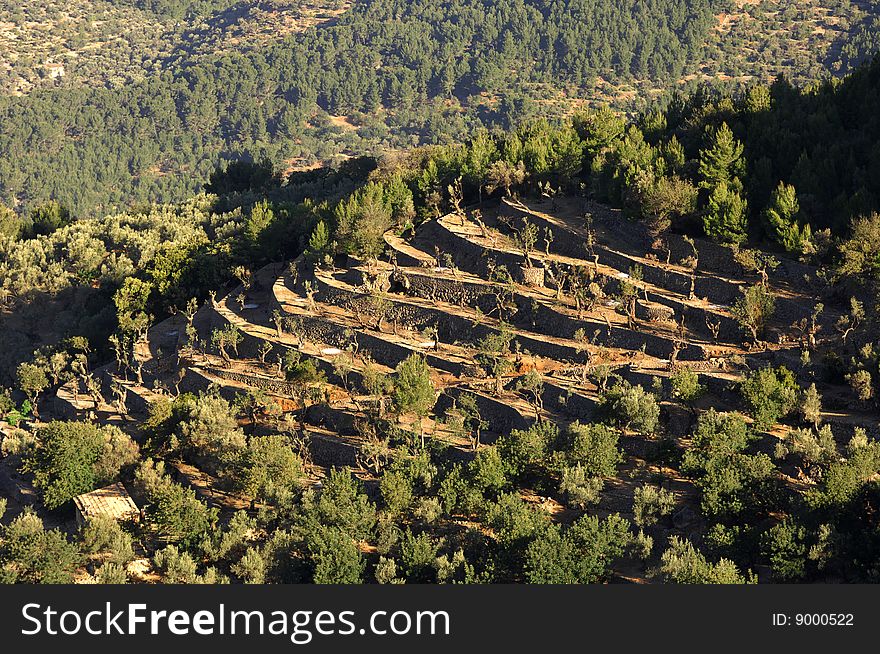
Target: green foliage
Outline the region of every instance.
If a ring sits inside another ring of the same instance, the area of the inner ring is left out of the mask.
[[[112,517],[98,516],[89,520],[82,531],[82,546],[84,551],[91,554],[104,553],[108,555],[105,560],[111,563],[123,566],[134,558],[133,539]]]
[[[807,533],[805,528],[792,522],[787,521],[775,525],[762,535],[762,549],[772,568],[774,580],[785,583],[790,583],[799,581],[804,577],[808,558]]]
[[[175,432],[179,446],[184,455],[205,463],[210,470],[230,474],[230,466],[236,468],[246,446],[246,440],[233,411],[228,402],[218,395],[207,393],[199,396],[180,408]]]
[[[555,441],[558,435],[558,427],[552,423],[546,422],[534,423],[528,430],[512,430],[510,434],[503,435],[498,439],[496,446],[498,453],[514,477],[518,477],[524,473],[526,469],[544,463],[549,454],[551,444]]]
[[[136,52],[131,58],[144,61],[146,72],[133,64],[124,84],[96,82],[94,90],[75,82],[9,100],[2,121],[10,126],[0,144],[0,193],[8,205],[31,209],[54,197],[77,214],[156,199],[180,199],[210,179],[211,192],[248,194],[278,185],[266,163],[327,161],[340,152],[371,151],[484,134],[484,127],[508,127],[536,113],[535,86],[567,84],[594,92],[596,74],[612,80],[630,75],[668,85],[681,78],[689,61],[704,61],[706,51],[734,66],[729,55],[716,50],[732,39],[708,39],[716,8],[702,0],[671,12],[664,1],[622,12],[612,3],[559,2],[540,7],[523,0],[495,1],[491,13],[472,0],[440,8],[425,1],[371,0],[367,6],[353,8],[333,23],[236,51],[223,41],[216,54],[186,42],[190,59],[159,52]],[[805,207],[810,224],[843,228],[851,217],[870,213],[878,193],[870,172],[871,150],[860,135],[874,129],[877,113],[868,72],[858,71],[845,83],[796,89],[781,81],[770,87],[754,83],[732,98],[725,90],[700,88],[690,97],[676,96],[665,109],[648,108],[637,122],[640,139],[613,113],[578,119],[575,130],[545,132],[545,126],[531,127],[502,148],[485,140],[462,160],[459,172],[469,193],[494,168],[529,168],[536,183],[555,176],[564,184],[585,162],[594,170],[613,165],[618,187],[646,174],[648,193],[670,198],[699,181],[713,189],[723,183],[742,196],[738,181],[746,181],[751,206],[764,208],[778,179],[791,180],[816,207]],[[776,39],[784,26],[761,27],[789,14],[743,7],[742,12],[753,16],[730,27],[742,39],[760,38],[765,27]],[[750,76],[764,79],[782,71],[778,49],[749,41],[762,55],[746,64]],[[834,34],[851,22],[869,31],[875,25],[838,9],[833,29],[817,30],[808,38],[786,41],[786,48],[819,40],[815,47],[828,50],[821,34]],[[420,189],[440,191],[452,181],[441,164]],[[31,133],[59,144],[50,156],[27,147]],[[328,116],[347,115],[353,131],[333,124]],[[796,69],[817,70],[800,55]],[[321,172],[293,175],[320,182]],[[203,33],[201,24],[194,32],[181,26],[180,36]],[[635,34],[649,35],[648,45],[635,43]],[[77,50],[78,60],[93,56],[88,48]],[[464,105],[453,98],[466,96],[479,100]],[[755,160],[745,166],[743,145]],[[546,48],[550,42],[567,43],[565,48]],[[376,53],[382,53],[382,66],[374,66]],[[849,108],[859,120],[843,119]],[[516,62],[533,61],[527,72]],[[587,160],[578,158],[582,140]],[[221,153],[226,162],[214,170]]]
[[[303,496],[304,519],[311,528],[317,524],[329,527],[335,527],[352,539],[359,541],[368,539],[376,526],[376,509],[363,492],[358,481],[346,470],[334,469],[324,481],[319,493],[308,489]]]
[[[509,326],[503,322],[498,332],[494,332],[481,339],[477,344],[478,353],[475,358],[486,371],[496,379],[496,394],[500,394],[503,386],[502,381],[503,375],[509,373],[512,368],[512,364],[507,357],[510,352],[510,347],[515,336]]]
[[[822,400],[815,383],[812,383],[804,392],[801,399],[800,412],[803,420],[818,429],[822,415]]]
[[[320,526],[309,531],[306,540],[306,552],[313,566],[311,581],[316,584],[352,584],[361,583],[366,565],[364,559],[351,535],[338,527],[328,526]]]
[[[217,521],[218,513],[217,508],[210,508],[195,497],[195,492],[176,483],[164,473],[164,466],[161,462],[157,465],[148,459],[139,466],[135,475],[135,483],[147,501],[145,509],[148,521],[155,527],[158,536],[167,543],[188,545],[195,543],[209,531]]]
[[[439,545],[428,533],[414,534],[408,530],[404,533],[401,543],[401,562],[406,575],[406,580],[411,583],[436,583],[436,573],[435,568]]]
[[[806,253],[811,246],[812,233],[809,225],[800,226],[798,219],[800,208],[794,187],[781,182],[772,195],[771,205],[765,210],[764,215],[773,238],[789,252]]]
[[[700,383],[698,373],[690,368],[685,367],[677,370],[670,376],[671,393],[673,398],[689,403],[693,402],[704,394],[706,390],[706,386]]]
[[[413,413],[420,417],[428,415],[436,401],[436,393],[431,376],[430,369],[424,357],[415,354],[398,364],[393,382],[394,388],[393,398],[396,409],[401,413]]]
[[[128,580],[128,575],[125,568],[119,563],[108,562],[101,565],[95,572],[96,583],[107,585],[118,585],[125,584]]]
[[[15,457],[11,460],[20,460],[27,457],[33,451],[37,444],[35,436],[30,432],[20,429],[14,429],[12,432],[7,434],[0,445],[0,452],[6,457]]]
[[[218,574],[215,568],[209,566],[203,575],[197,573],[198,565],[189,552],[181,550],[175,545],[171,544],[156,552],[153,558],[154,567],[159,573],[164,584],[207,584],[228,583],[228,580]]]
[[[728,244],[739,244],[746,240],[748,227],[747,212],[748,207],[747,203],[736,190],[731,189],[726,182],[722,181],[712,188],[708,201],[708,206],[703,219],[703,228],[706,235],[715,240]]]
[[[0,417],[3,417],[7,415],[15,409],[15,403],[11,396],[10,390],[5,388],[0,390]]]
[[[214,329],[211,334],[211,343],[217,348],[224,359],[229,360],[229,350],[237,354],[239,344],[245,339],[243,335],[236,325],[229,323],[225,327]]]
[[[28,397],[31,404],[35,404],[40,393],[49,386],[49,380],[45,372],[41,367],[28,363],[23,363],[18,366],[16,371],[19,387]]]
[[[850,226],[851,236],[840,244],[840,260],[837,267],[838,274],[847,276],[858,277],[866,275],[875,279],[880,278],[880,213],[873,212],[868,216],[854,219]]]
[[[650,485],[644,485],[636,488],[634,492],[633,511],[633,521],[640,527],[652,526],[658,522],[660,518],[670,514],[675,506],[675,497],[670,491]]]
[[[793,373],[783,366],[776,368],[765,367],[750,373],[742,383],[740,387],[743,398],[750,409],[754,418],[756,429],[767,429],[773,426],[781,419],[787,416],[797,407],[800,391]]]
[[[56,529],[46,531],[42,521],[37,515],[26,511],[5,526],[0,525],[0,583],[53,584],[72,583],[73,574],[80,561],[80,554],[76,546],[68,541],[65,535]]]
[[[639,385],[634,386],[625,380],[621,380],[600,397],[600,407],[609,419],[625,428],[648,434],[654,433],[658,427],[660,411],[656,396],[646,391]]]
[[[252,206],[248,215],[244,222],[242,233],[248,243],[254,250],[258,252],[262,244],[263,238],[268,231],[270,227],[276,220],[276,216],[273,208],[267,200],[261,200]]]
[[[574,115],[573,124],[585,146],[586,151],[592,159],[602,153],[619,141],[624,134],[627,126],[626,120],[606,105]]]
[[[295,533],[294,544],[306,559],[300,562],[293,561],[292,577],[298,581],[318,583],[361,583],[366,564],[357,544],[368,541],[373,537],[377,524],[376,508],[362,491],[360,484],[347,470],[332,469],[319,490],[308,489],[303,493],[300,507],[294,518]]]
[[[765,454],[748,455],[745,451],[752,439],[744,418],[740,414],[728,413],[719,413],[711,409],[700,416],[692,438],[692,445],[684,454],[681,467],[682,472],[696,479],[696,485],[700,489],[702,509],[707,516],[733,519],[746,513],[753,513],[771,505],[774,499],[774,466]]]
[[[116,307],[119,327],[122,332],[126,334],[141,335],[145,333],[152,319],[146,312],[147,306],[153,286],[148,282],[135,277],[129,277],[124,282],[122,286],[114,295],[113,300]]]
[[[325,222],[323,221],[319,221],[309,238],[308,247],[309,251],[316,254],[321,254],[327,251],[330,243],[330,233]]]
[[[69,211],[54,200],[36,207],[32,211],[30,217],[32,226],[31,231],[33,235],[48,235],[65,226],[70,223],[71,219]]]
[[[117,4],[128,4],[143,10],[165,15],[178,20],[190,14],[201,15],[222,11],[235,4],[235,0],[116,0]]]
[[[843,269],[855,271],[862,267],[876,267],[877,231],[866,217],[877,211],[880,188],[870,178],[873,164],[871,135],[877,131],[876,70],[877,62],[862,68],[841,83],[796,87],[779,80],[770,88],[755,84],[738,93],[702,87],[687,97],[677,96],[664,111],[645,111],[650,118],[629,127],[589,115],[574,122],[587,146],[594,192],[601,197],[648,219],[649,229],[655,236],[665,231],[673,214],[664,210],[670,197],[688,198],[685,184],[676,194],[677,180],[706,189],[697,202],[697,213],[702,213],[704,234],[724,243],[742,243],[760,218],[769,234],[791,250],[811,254],[821,243],[810,244],[814,230],[829,228],[835,233],[845,233],[850,222],[868,238],[854,239],[846,248]],[[797,188],[803,204],[795,211],[796,198],[791,186],[776,187],[781,178]],[[754,20],[745,20],[733,30],[744,30],[753,39]],[[843,118],[847,111],[855,112],[859,119]],[[756,6],[755,20],[767,18]],[[771,216],[756,215],[769,206]],[[595,122],[596,135],[589,133]]]
[[[266,559],[259,550],[250,546],[238,561],[231,566],[232,571],[243,583],[250,584],[261,584],[265,583],[268,563]]]
[[[878,552],[880,552],[880,535],[871,525],[871,517],[880,493],[880,485],[875,478],[859,484],[844,504],[828,506],[828,513],[822,512],[823,521],[817,533],[817,544],[810,546],[809,558],[816,561],[820,570],[824,567],[834,569],[843,564],[848,579],[860,582],[872,582],[878,578]],[[872,464],[876,471],[876,463]]]
[[[640,212],[649,219],[648,226],[652,234],[660,236],[675,222],[681,222],[682,219],[695,213],[698,202],[698,189],[689,181],[676,176],[667,177],[663,176],[652,178],[645,176],[635,180]]]
[[[699,417],[692,439],[692,445],[685,456],[686,461],[684,468],[705,468],[713,459],[732,455],[741,452],[747,448],[752,439],[746,422],[742,415],[735,413],[721,413],[711,408]]]
[[[0,212],[0,296],[14,324],[57,302],[58,333],[88,333],[96,352],[40,350],[20,371],[19,387],[35,406],[39,394],[106,360],[103,344],[113,329],[119,350],[131,353],[156,317],[223,286],[230,273],[301,253],[347,252],[370,260],[383,254],[385,230],[409,233],[415,224],[498,190],[552,194],[567,187],[613,203],[645,222],[653,249],[673,250],[662,238],[671,228],[693,235],[703,218],[705,234],[731,244],[755,235],[761,208],[767,233],[789,250],[805,252],[809,225],[841,227],[853,215],[870,213],[879,196],[868,134],[876,128],[872,79],[863,72],[846,81],[797,92],[784,82],[749,87],[736,97],[710,89],[673,97],[630,122],[607,108],[586,111],[565,124],[541,118],[514,129],[510,121],[543,109],[529,103],[534,88],[564,77],[571,88],[632,71],[673,68],[696,52],[650,57],[664,42],[698,43],[696,27],[709,28],[712,8],[702,0],[663,19],[670,32],[636,48],[624,29],[592,40],[596,27],[636,25],[665,2],[622,12],[610,3],[508,1],[439,5],[420,0],[365,0],[333,22],[248,53],[196,60],[120,89],[112,85],[94,92],[68,88],[61,103],[55,90],[1,104],[0,189],[4,199],[31,219]],[[357,583],[369,576],[381,582],[517,581],[579,583],[603,581],[624,551],[648,558],[654,542],[618,517],[554,522],[532,494],[551,494],[579,513],[598,501],[605,478],[618,475],[622,428],[653,435],[659,429],[659,397],[622,381],[601,395],[603,422],[557,427],[541,409],[542,375],[532,372],[515,388],[533,393],[538,424],[499,436],[495,446],[481,446],[478,432],[487,425],[466,393],[447,418],[473,439],[474,460],[466,464],[414,444],[407,430],[375,411],[358,458],[379,478],[376,505],[348,471],[335,471],[306,490],[304,464],[285,435],[244,435],[228,402],[213,394],[156,402],[143,428],[150,451],[171,461],[182,457],[263,504],[255,518],[239,512],[220,530],[217,513],[165,475],[164,466],[145,463],[136,473],[137,498],[145,503],[146,531],[171,544],[154,557],[165,581],[198,583],[223,581]],[[776,502],[778,474],[766,455],[756,454],[743,416],[709,411],[700,417],[679,471],[694,479],[708,523],[704,541],[713,563],[686,541],[673,541],[660,563],[665,578],[685,583],[751,581],[734,565],[769,560],[778,579],[803,579],[832,549],[868,579],[877,572],[874,535],[859,533],[876,503],[877,450],[860,432],[841,459],[829,427],[820,429],[821,403],[814,385],[802,395],[789,372],[783,369],[753,373],[743,385],[743,397],[763,429],[799,408],[814,430],[792,430],[780,450],[802,456],[815,480],[805,512],[767,531],[756,560],[759,533],[785,509]],[[25,457],[48,507],[116,476],[138,453],[121,431],[103,428],[98,436],[73,431],[61,438],[15,431],[4,437],[2,453]],[[373,396],[393,395],[397,415],[429,416],[437,398],[428,364],[416,354],[386,378],[368,364],[359,385]],[[99,581],[124,581],[131,540],[114,524],[91,524],[82,537]],[[512,301],[498,299],[500,327],[478,342],[477,361],[495,378],[499,396],[513,365]],[[774,299],[765,279],[773,258],[738,251],[765,280],[746,289],[732,313],[757,341],[774,311]],[[59,204],[35,207],[54,195],[84,217],[84,207],[122,205],[133,198],[177,197],[208,178],[211,193],[176,207],[139,207],[128,213],[71,222]],[[273,165],[300,166],[379,143],[384,151],[421,142],[443,143],[469,134],[477,134],[467,145],[440,145],[376,162],[364,157],[331,169],[281,175]],[[856,240],[840,243],[838,273],[866,277],[876,274],[876,220],[855,221]],[[281,364],[301,406],[323,401],[324,374],[312,358],[290,348]],[[636,488],[633,509],[635,524],[649,530],[674,508],[673,494],[648,484]],[[865,402],[873,390],[876,358],[868,349],[841,368]],[[671,377],[672,397],[691,404],[705,391],[694,372],[682,369]],[[5,375],[32,354],[32,338],[22,331],[4,354]],[[244,337],[231,325],[208,336],[227,359]],[[54,144],[50,171],[42,153],[21,146],[23,133]],[[636,266],[620,292],[629,309],[640,294]],[[263,400],[253,393],[236,407],[256,417]],[[526,253],[536,248],[534,224],[527,224],[519,241]],[[863,309],[837,328],[846,335],[871,314]],[[830,237],[817,235],[818,256],[831,260]],[[3,402],[0,411],[17,422],[28,411]],[[4,561],[4,579],[33,567]],[[803,530],[819,521],[828,532],[816,539]],[[125,138],[109,148],[103,131]],[[499,265],[494,282],[510,290]],[[841,121],[861,117],[858,131]],[[198,355],[204,330],[191,344]],[[126,115],[137,105],[137,125]]]
[[[372,183],[359,190],[337,205],[334,211],[337,238],[344,251],[369,259],[377,258],[385,248],[383,234],[392,227],[393,221],[392,207],[385,196],[383,185]]]
[[[124,0],[183,23],[177,36],[152,26],[159,36],[149,50],[125,54],[143,64],[120,76],[127,84],[95,83],[95,88],[75,84],[10,99],[0,114],[6,129],[0,147],[0,197],[38,203],[54,196],[83,216],[95,207],[123,206],[137,201],[181,199],[211,177],[211,192],[247,192],[261,189],[266,175],[250,173],[266,160],[328,161],[335,155],[450,141],[496,125],[507,126],[536,112],[534,83],[569,84],[592,90],[598,73],[615,79],[631,75],[659,80],[680,77],[685,65],[696,58],[713,18],[709,1],[702,0],[670,12],[667,1],[622,12],[614,4],[556,3],[539,6],[525,0],[500,0],[488,10],[475,0],[440,6],[425,0],[374,0],[346,11],[337,21],[265,40],[265,25],[232,23],[246,34],[239,50],[224,39],[211,48],[202,43],[211,32],[196,16],[234,4],[226,0]],[[578,143],[563,131],[523,138],[524,145],[508,163],[534,165],[540,180],[556,174],[566,178],[580,167]],[[58,145],[52,156],[29,148],[26,135],[36,133]],[[491,165],[489,154],[468,161],[466,184]],[[357,116],[354,130],[343,130],[330,122],[329,115]],[[212,174],[220,154],[231,161],[221,175]],[[493,98],[464,105],[457,97]],[[642,45],[636,35],[651,33],[651,46]],[[239,183],[222,184],[218,178],[242,178]],[[545,47],[556,41],[567,43],[564,49]],[[81,59],[89,56],[90,48],[75,50]],[[68,123],[78,127],[69,133],[61,127]],[[100,69],[94,76],[102,79],[109,73]],[[232,168],[242,160],[244,172]],[[518,62],[532,61],[527,71]],[[259,12],[269,21],[273,12]],[[374,65],[381,52],[382,66]]]
[[[301,457],[293,450],[288,438],[280,435],[251,436],[243,456],[242,471],[239,478],[240,483],[245,492],[252,497],[269,502],[280,503],[288,499],[305,484],[305,471]]]
[[[848,458],[830,464],[824,473],[819,488],[808,491],[806,498],[809,506],[832,515],[837,511],[843,511],[865,487],[866,482],[880,471],[880,444],[873,442],[859,442],[855,437],[856,443],[850,450]]]
[[[558,444],[558,452],[566,462],[583,467],[587,474],[592,477],[614,477],[617,472],[617,466],[623,461],[623,454],[618,445],[619,432],[615,429],[601,423],[586,423],[574,422],[563,431]]]
[[[727,559],[722,559],[714,564],[708,561],[702,553],[695,549],[690,541],[674,536],[670,538],[669,548],[662,554],[660,572],[667,583],[688,584],[737,584],[758,583],[753,573],[741,574],[735,563]]]
[[[517,494],[509,493],[500,496],[497,501],[485,507],[485,523],[492,528],[496,539],[503,549],[509,552],[519,551],[525,548],[531,540],[544,531],[550,523],[548,514],[539,508],[527,503]]]
[[[467,475],[470,471],[461,466],[456,466],[446,474],[440,482],[437,495],[441,503],[442,509],[446,515],[474,515],[481,509],[484,501],[482,493],[470,481]]]
[[[414,496],[414,491],[412,482],[401,472],[390,470],[384,473],[380,480],[380,489],[383,500],[389,512],[393,515],[397,515],[404,511],[412,504]]]
[[[764,334],[764,329],[774,313],[776,305],[775,297],[771,291],[761,283],[744,289],[742,297],[737,300],[731,310],[733,316],[741,326],[750,333],[755,341]]]
[[[455,408],[447,413],[447,424],[454,425],[458,424],[460,429],[471,437],[472,444],[474,449],[478,448],[480,444],[480,433],[489,426],[488,421],[482,418],[475,394],[470,393],[464,393],[457,397],[455,401]]]
[[[305,387],[326,382],[326,374],[316,366],[317,365],[313,359],[301,356],[299,352],[290,348],[285,353],[283,363],[287,380],[293,382],[299,386]]]
[[[476,488],[485,495],[496,495],[509,487],[510,483],[509,475],[510,471],[509,467],[502,458],[497,446],[490,446],[480,450],[469,466],[469,471]]]
[[[15,241],[23,234],[25,226],[21,218],[11,209],[0,203],[0,237],[5,237]]]
[[[561,478],[559,486],[559,491],[568,507],[584,510],[590,505],[597,503],[600,499],[600,493],[604,485],[602,477],[591,476],[586,467],[579,463],[572,466],[563,466],[561,472]]]
[[[868,370],[863,369],[859,369],[847,375],[846,379],[858,399],[863,402],[870,400],[874,394],[872,375]]]
[[[223,530],[219,529],[212,529],[205,534],[199,544],[199,548],[206,558],[215,561],[228,561],[233,560],[243,553],[256,538],[259,533],[259,527],[256,519],[250,517],[246,511],[240,510],[232,514]]]
[[[707,130],[706,139],[706,147],[700,151],[699,164],[699,172],[701,179],[701,186],[716,190],[720,187],[729,188],[735,193],[741,188],[740,178],[745,173],[745,166],[743,156],[744,145],[735,138],[733,133],[726,123],[722,123],[717,129],[711,131]]]
[[[565,529],[555,525],[545,529],[528,545],[523,572],[526,582],[536,584],[578,584],[595,583],[605,580],[612,563],[622,555],[632,540],[629,523],[618,515],[614,514],[603,520],[590,516],[583,516]]]
[[[206,192],[218,195],[223,195],[237,193],[245,193],[269,189],[276,180],[271,161],[264,159],[258,162],[250,161],[242,158],[230,161],[226,161],[216,167],[210,175],[209,180],[205,187]]]
[[[830,426],[826,425],[822,428],[815,431],[808,429],[792,429],[786,436],[785,442],[789,451],[801,455],[804,461],[809,464],[828,464],[838,460],[839,456],[836,444]]]
[[[54,421],[36,431],[37,447],[28,456],[24,463],[25,469],[34,474],[34,484],[41,492],[43,502],[46,507],[52,509],[60,507],[77,495],[88,492],[114,481],[122,468],[136,462],[139,454],[137,446],[116,427],[99,427],[90,423]]]

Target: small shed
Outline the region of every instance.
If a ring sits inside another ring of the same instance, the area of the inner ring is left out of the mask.
[[[49,78],[53,80],[59,78],[64,77],[66,73],[65,64],[49,62],[44,64],[43,67],[47,74]]]
[[[78,496],[73,499],[76,509],[76,519],[78,526],[82,527],[90,520],[97,517],[107,517],[117,521],[137,520],[140,515],[139,509],[122,483],[118,482],[108,486]]]

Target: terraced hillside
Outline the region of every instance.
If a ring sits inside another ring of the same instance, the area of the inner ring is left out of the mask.
[[[96,385],[77,379],[64,385],[42,416],[86,417],[124,428],[140,440],[159,400],[182,393],[218,394],[234,404],[251,397],[249,416],[242,424],[250,435],[285,433],[300,448],[311,482],[321,486],[331,468],[350,468],[377,502],[391,504],[385,478],[398,449],[426,447],[439,459],[472,466],[514,436],[548,427],[609,421],[616,425],[622,457],[615,473],[604,476],[593,499],[580,502],[567,486],[525,473],[513,487],[522,500],[564,526],[585,515],[622,516],[640,525],[641,535],[663,545],[675,535],[712,542],[711,517],[699,476],[685,473],[680,452],[694,448],[705,416],[742,407],[740,382],[755,371],[784,364],[794,371],[799,385],[817,384],[826,408],[810,419],[828,425],[841,445],[861,428],[876,436],[880,424],[852,403],[851,389],[816,378],[803,352],[820,353],[844,313],[810,267],[787,260],[769,274],[747,273],[728,249],[709,242],[669,236],[668,263],[650,253],[650,239],[617,212],[578,197],[524,202],[508,199],[437,218],[405,233],[385,233],[386,251],[376,260],[318,260],[311,255],[265,267],[198,310],[155,325],[126,366],[111,365],[95,372]],[[793,445],[791,433],[802,423],[794,413],[781,424],[759,425],[756,452],[774,453],[773,480],[783,494],[798,497],[820,482]],[[189,460],[174,457],[168,463],[205,501],[228,513],[260,504]],[[401,412],[392,386],[376,381],[397,376],[414,356],[428,365],[435,399],[429,411]],[[745,288],[764,285],[776,299],[776,311],[761,340],[748,346],[733,308]],[[649,424],[609,405],[609,396],[640,386],[659,401],[659,423]],[[654,573],[660,557],[649,545],[646,552],[617,558],[612,577],[644,582]],[[466,511],[450,509],[431,520],[453,543],[474,526]],[[652,520],[644,518],[641,494],[656,487],[669,504]],[[687,370],[695,374],[703,394],[680,391]],[[769,568],[757,567],[761,579],[769,579]],[[373,557],[372,545],[363,545],[362,554]],[[817,317],[814,308],[821,301],[826,309]]]

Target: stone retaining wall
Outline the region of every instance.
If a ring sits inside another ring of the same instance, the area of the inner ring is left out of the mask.
[[[744,275],[743,267],[736,261],[731,248],[703,239],[695,239],[699,258],[699,267],[694,290],[696,296],[722,306],[731,306],[741,295],[740,288],[743,284],[716,276],[711,273],[740,278]],[[784,257],[777,257],[781,263],[772,274],[771,281],[784,282],[804,293],[818,295],[822,293],[822,286],[816,276],[815,268]],[[656,286],[687,296],[690,289],[690,275],[678,270],[668,270],[659,265],[655,266],[640,261],[644,280]],[[774,321],[787,325],[810,315],[812,303],[778,297]],[[624,254],[616,252],[598,244],[593,248],[601,263],[626,273],[635,262]],[[582,258],[587,256],[580,240],[569,238],[561,239],[557,237],[551,246],[551,251],[567,256]],[[670,234],[668,238],[671,253],[670,260],[677,263],[693,255],[693,251],[682,235]],[[539,216],[507,203],[503,206],[505,213],[526,217],[532,222],[542,227],[549,227],[558,232],[559,227]],[[636,223],[629,223],[626,228],[643,231],[644,227]],[[613,225],[605,225],[610,229],[619,228]],[[659,297],[651,301],[664,302]],[[631,239],[632,244],[639,239]],[[704,319],[700,315],[698,323]]]
[[[584,394],[556,384],[544,378],[542,397],[545,409],[562,414],[571,418],[581,420],[590,419],[594,416],[597,405],[596,400]]]
[[[577,329],[583,329],[591,339],[598,330],[597,344],[631,350],[640,350],[644,345],[646,354],[660,358],[667,359],[672,355],[674,343],[672,339],[647,332],[642,332],[613,325],[610,331],[605,323],[592,320],[580,320],[561,314],[545,304],[539,304],[534,310],[534,314],[530,317],[535,325],[540,325],[542,331],[557,334],[565,338],[573,338]],[[695,345],[688,345],[679,352],[680,360],[703,360],[706,355],[702,347]]]
[[[595,216],[596,222],[614,234],[616,249],[629,249],[639,251],[649,245],[651,239],[643,222],[625,219],[621,214],[617,213],[613,216],[601,215]],[[743,269],[735,259],[731,248],[704,238],[694,238],[698,252],[702,270],[718,273],[739,278],[743,275]],[[785,255],[777,255],[781,265],[772,273],[775,279],[790,284],[802,292],[810,294],[820,294],[823,286],[816,277],[816,267],[803,264]],[[667,238],[670,248],[670,261],[677,263],[691,256],[694,253],[682,234],[668,233]],[[502,206],[504,213],[516,214],[522,211],[518,206],[505,199]],[[530,219],[541,220],[529,212]],[[548,207],[546,212],[552,212],[552,207]]]
[[[420,331],[436,326],[440,335],[441,342],[454,343],[459,342],[473,344],[486,336],[498,332],[492,327],[484,324],[476,325],[467,317],[455,315],[439,308],[421,306],[398,301],[396,298],[390,298],[394,306],[390,313],[404,329]],[[537,336],[519,334],[514,337],[514,342],[519,343],[521,351],[544,357],[579,362],[584,361],[585,355],[574,347],[545,340]],[[318,277],[318,285],[322,301],[350,310],[358,303],[363,307],[368,307],[369,297],[356,291],[331,285]]]
[[[308,449],[315,463],[325,467],[358,467],[357,459],[358,447],[353,443],[322,434],[310,432],[309,444]]]
[[[532,424],[533,420],[524,416],[516,409],[501,399],[460,387],[449,387],[441,394],[434,408],[435,415],[443,417],[453,404],[453,398],[457,398],[466,393],[474,396],[482,419],[489,423],[487,431],[496,434],[508,433],[514,429],[526,429]]]
[[[497,251],[491,251],[491,255],[487,256],[488,251],[466,239],[457,235],[437,223],[429,232],[431,236],[453,248],[456,265],[462,269],[480,276],[487,276],[488,262],[492,258],[499,264],[518,267],[523,259],[519,256]],[[671,307],[679,319],[683,317],[689,330],[708,338],[712,335],[706,323],[707,316],[714,322],[720,322],[719,339],[731,342],[739,340],[743,334],[736,321],[727,316],[686,304],[679,300],[648,292],[648,301]],[[619,291],[620,282],[617,278],[604,276],[606,281],[605,289],[606,293],[613,294]],[[672,349],[671,341],[667,345],[659,350],[666,353],[654,355],[666,357]],[[689,292],[689,277],[685,277],[687,284],[683,293]],[[684,359],[697,355],[685,354]],[[541,265],[539,258],[534,260],[537,265]],[[422,229],[427,230],[433,221]],[[783,299],[778,305],[786,304]],[[521,298],[517,297],[518,304]]]
[[[599,263],[627,273],[633,265],[640,265],[646,282],[679,294],[688,295],[690,288],[690,274],[641,261],[635,261],[626,254],[596,243],[593,250],[599,258]],[[526,218],[543,229],[548,228],[554,232],[555,238],[550,247],[551,252],[569,257],[591,260],[581,237],[566,228],[566,234],[560,234],[560,226],[555,224],[540,216],[507,203],[503,209],[504,213],[520,218]],[[708,277],[698,274],[695,286],[695,292],[698,297],[706,297],[712,302],[719,304],[730,304],[739,294],[737,284],[717,277]],[[684,256],[672,256],[670,261],[679,262]],[[639,228],[634,224],[626,223],[627,230]],[[709,270],[714,268],[710,265],[700,267]],[[640,257],[646,253],[640,251]]]

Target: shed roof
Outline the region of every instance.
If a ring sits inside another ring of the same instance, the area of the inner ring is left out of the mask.
[[[120,481],[109,486],[80,495],[74,498],[74,502],[84,518],[90,518],[104,516],[118,520],[128,518],[135,514],[138,514],[139,510],[126,489]]]

